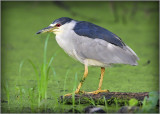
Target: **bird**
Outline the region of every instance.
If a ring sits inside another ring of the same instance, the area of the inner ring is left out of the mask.
[[[92,66],[101,67],[101,72],[99,84],[98,88],[96,91],[88,92],[86,93],[93,94],[97,94],[101,92],[109,92],[109,90],[102,90],[101,88],[103,80],[105,69],[105,68],[110,66],[113,64],[128,64],[134,66],[138,65],[137,61],[139,60],[139,59],[135,52],[128,46],[122,41],[122,39],[115,34],[104,28],[90,22],[84,21],[80,21],[67,17],[61,17],[61,18],[54,20],[49,26],[42,29],[37,32],[36,34],[46,33],[50,32],[55,34],[55,38],[60,47],[70,56],[81,63],[84,64],[84,73],[82,78],[75,92],[75,94],[85,93],[86,92],[80,90],[85,80],[88,75],[88,66]],[[67,95],[65,96],[69,95],[71,94],[65,94]]]

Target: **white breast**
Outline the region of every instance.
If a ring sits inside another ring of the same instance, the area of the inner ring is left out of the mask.
[[[71,22],[61,26],[59,30],[60,32],[59,31],[56,35],[56,40],[60,47],[68,54],[72,57],[76,59],[77,59],[74,46],[74,41],[72,40],[76,39],[74,37],[75,34],[73,30],[72,30],[76,23],[77,22],[73,21]]]

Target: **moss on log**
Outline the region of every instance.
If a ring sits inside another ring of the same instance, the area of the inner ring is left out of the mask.
[[[94,94],[77,94],[73,97],[75,97],[75,104],[95,104],[104,105],[106,102],[108,105],[117,104],[121,106],[123,106],[127,103],[128,105],[128,101],[133,98],[138,100],[139,101],[139,105],[141,105],[144,98],[144,97],[148,97],[149,92],[137,93],[133,93],[117,92],[102,92],[104,93]],[[64,96],[66,97],[60,96],[59,98],[59,102],[67,104],[72,104],[73,101],[72,96]]]

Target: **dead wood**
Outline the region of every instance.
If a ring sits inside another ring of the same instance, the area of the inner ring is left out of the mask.
[[[127,103],[128,105],[128,101],[133,98],[138,100],[139,101],[139,105],[141,105],[144,98],[144,97],[148,97],[148,92],[137,93],[133,93],[119,92],[102,92],[104,93],[94,94],[77,94],[73,97],[75,97],[75,103],[78,104],[85,104],[89,103],[90,104],[95,104],[104,105],[106,102],[108,105],[115,104],[120,104],[118,105],[122,106]],[[72,96],[64,96],[66,97],[61,96],[59,99],[59,102],[64,102],[66,104],[71,104],[73,103]]]

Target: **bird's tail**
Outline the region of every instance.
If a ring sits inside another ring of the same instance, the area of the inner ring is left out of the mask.
[[[138,65],[137,60],[139,60],[139,59],[136,53],[128,46],[126,46],[126,48],[128,52],[127,52],[131,57],[132,61],[131,65]]]

